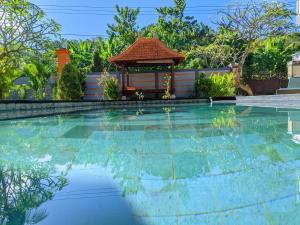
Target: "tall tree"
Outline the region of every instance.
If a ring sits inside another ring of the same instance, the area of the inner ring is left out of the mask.
[[[59,25],[54,21],[45,19],[43,11],[35,5],[30,3],[26,0],[0,0],[0,99],[8,96],[10,91],[14,88],[14,80],[17,78],[16,74],[11,71],[12,68],[17,68],[21,58],[22,58],[26,55],[28,51],[35,52],[45,49],[45,46],[50,37],[49,36],[59,32]]]
[[[156,10],[159,15],[159,18],[157,24],[151,25],[146,29],[144,29],[144,33],[146,33],[146,35],[153,34],[157,35],[160,40],[167,44],[171,48],[181,51],[187,51],[191,49],[191,47],[198,45],[204,45],[209,43],[211,38],[212,38],[213,32],[210,28],[202,23],[198,23],[198,21],[192,16],[185,16],[186,0],[174,0],[175,7],[165,7],[157,8]]]
[[[1,0],[0,9],[0,47],[1,45],[0,60],[6,57],[14,56],[18,56],[22,54],[28,50],[39,50],[43,49],[45,45],[47,40],[49,39],[49,35],[53,35],[59,31],[59,25],[53,20],[46,20],[44,17],[44,12],[37,6],[28,2],[27,0]]]
[[[129,7],[125,7],[123,8],[116,5],[117,16],[116,14],[114,17],[114,23],[112,24],[108,24],[108,28],[107,33],[108,34],[110,38],[115,38],[117,42],[121,47],[120,51],[124,50],[125,49],[133,43],[134,43],[138,36],[138,35],[137,18],[140,11],[140,9],[139,8],[135,9],[130,9]]]
[[[257,78],[261,79],[264,78],[268,79],[273,77],[280,78],[287,78],[287,64],[291,59],[293,54],[300,51],[300,36],[296,34],[288,35],[268,38],[262,41],[257,44],[257,46],[247,59],[245,63],[243,76],[247,78]]]
[[[266,1],[259,3],[250,1],[244,4],[231,6],[225,11],[220,11],[221,19],[217,24],[220,26],[220,33],[214,44],[217,46],[215,54],[218,55],[222,55],[226,51],[224,55],[226,55],[231,64],[237,66],[236,75],[236,82],[239,88],[251,95],[253,95],[251,88],[243,83],[243,68],[247,58],[251,52],[255,49],[256,44],[267,38],[276,36],[285,35],[295,30],[295,25],[292,19],[294,13],[292,10],[288,9],[286,3],[270,2]]]
[[[101,38],[98,38],[98,43],[97,41],[98,47],[98,55],[101,60],[103,64],[103,70],[111,72],[116,70],[116,66],[109,61],[109,59],[118,54],[122,51],[123,47],[124,46],[120,46],[116,39],[117,38],[112,37],[103,41]]]

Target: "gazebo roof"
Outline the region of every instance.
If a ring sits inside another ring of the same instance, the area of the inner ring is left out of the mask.
[[[164,65],[173,64],[177,65],[185,59],[185,56],[169,48],[164,44],[157,38],[138,38],[135,43],[134,43],[126,50],[122,53],[116,56],[111,58],[110,61],[118,65],[144,65],[148,64],[153,65]]]

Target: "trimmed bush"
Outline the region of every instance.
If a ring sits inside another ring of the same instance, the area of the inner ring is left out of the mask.
[[[58,79],[57,90],[56,95],[58,100],[80,100],[83,96],[83,94],[81,84],[79,78],[79,73],[78,68],[71,63],[68,64],[67,63],[63,69],[62,74],[59,80]]]

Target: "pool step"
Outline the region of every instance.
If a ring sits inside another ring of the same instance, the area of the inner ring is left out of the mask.
[[[282,88],[278,90],[277,89],[277,94],[300,94],[300,78],[298,77],[293,77],[289,79],[289,81],[288,88]]]
[[[274,95],[256,96],[237,96],[237,102],[251,102],[255,101],[266,102],[273,101],[271,102],[277,101],[275,102],[290,101],[297,101],[295,100],[299,101],[300,99],[300,94],[293,94],[289,95]]]

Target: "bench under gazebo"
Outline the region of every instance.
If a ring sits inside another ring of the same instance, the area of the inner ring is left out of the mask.
[[[157,38],[138,38],[136,42],[132,44],[129,48],[122,53],[116,56],[111,58],[110,61],[115,64],[121,69],[122,91],[122,95],[128,96],[137,92],[141,92],[145,94],[151,93],[156,95],[157,98],[160,93],[165,93],[166,89],[164,88],[160,88],[156,84],[154,89],[142,89],[134,86],[130,84],[129,76],[130,76],[128,68],[133,67],[169,67],[171,78],[171,94],[175,94],[175,88],[174,67],[180,63],[185,59],[184,55],[177,52],[167,47]]]

